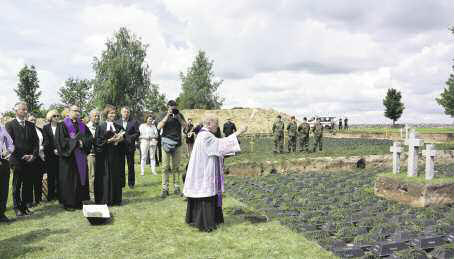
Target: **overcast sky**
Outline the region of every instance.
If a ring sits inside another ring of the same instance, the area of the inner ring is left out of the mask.
[[[204,50],[209,58],[214,61],[214,70],[217,77],[224,80],[218,93],[226,99],[222,108],[243,107],[271,108],[301,117],[319,115],[347,116],[352,123],[386,123],[382,101],[388,89],[393,87],[401,91],[406,108],[399,122],[451,122],[451,118],[443,113],[443,109],[435,101],[445,86],[453,64],[453,37],[447,29],[453,25],[453,0],[390,0],[376,1],[354,0],[345,1],[313,0],[267,0],[247,1],[241,0],[219,1],[214,0],[192,1],[166,0],[122,1],[118,0],[102,1],[31,0],[27,1],[0,0],[0,90],[0,113],[10,109],[18,99],[13,90],[18,82],[17,73],[24,64],[33,65],[37,68],[42,94],[41,100],[45,106],[59,102],[57,91],[68,77],[93,78],[92,59],[104,50],[106,41],[122,26],[126,26],[149,46],[147,60],[152,70],[152,79],[168,99],[176,98],[180,91],[179,71],[185,72],[194,59],[198,50]]]

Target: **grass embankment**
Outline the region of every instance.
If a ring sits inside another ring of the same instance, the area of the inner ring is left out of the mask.
[[[398,128],[351,128],[348,130],[341,130],[340,133],[387,133],[400,133],[400,129]],[[416,133],[454,133],[454,129],[452,128],[416,128]]]
[[[211,233],[202,233],[184,223],[186,204],[180,196],[172,195],[166,199],[159,199],[161,176],[151,176],[148,169],[144,178],[137,173],[137,183],[134,189],[124,188],[123,206],[109,208],[114,217],[111,224],[99,226],[91,226],[83,216],[81,211],[69,212],[62,209],[57,202],[45,203],[33,209],[35,215],[7,224],[0,224],[0,258],[167,258],[334,258],[331,254],[303,237],[275,221],[257,224],[253,224],[239,216],[225,213],[225,223],[217,230]],[[224,211],[230,211],[234,208],[241,208],[247,206],[227,194],[224,200]],[[15,218],[10,193],[7,212],[8,217]]]
[[[255,161],[278,160],[291,160],[300,158],[315,157],[355,156],[374,155],[382,155],[390,153],[388,148],[392,145],[392,141],[388,140],[364,139],[345,139],[323,138],[323,150],[315,152],[287,152],[287,142],[284,147],[285,152],[281,154],[273,154],[273,139],[266,137],[260,137],[255,139],[247,138],[240,138],[242,152],[241,155],[226,159],[226,164],[230,164],[242,161]],[[309,149],[312,150],[314,142],[313,138],[310,139]]]

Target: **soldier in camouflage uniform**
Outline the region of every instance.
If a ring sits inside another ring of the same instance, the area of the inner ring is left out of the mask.
[[[308,124],[306,116],[305,118],[304,116],[303,121],[298,127],[298,137],[300,149],[299,151],[302,152],[305,150],[307,152],[309,151],[308,147],[309,141],[310,125]]]
[[[280,152],[278,153],[283,153],[284,143],[284,124],[282,120],[280,114],[279,116],[278,114],[277,119],[274,123],[272,128],[272,132],[274,137],[274,148],[273,152],[275,153]]]
[[[319,147],[319,151],[322,151],[322,141],[323,131],[323,127],[320,122],[320,118],[318,118],[317,117],[316,122],[313,128],[313,134],[315,142],[314,143],[313,152],[315,152],[318,145]]]
[[[287,124],[288,140],[288,152],[296,152],[297,138],[297,124],[295,120],[295,116],[291,116],[291,119],[288,125]]]

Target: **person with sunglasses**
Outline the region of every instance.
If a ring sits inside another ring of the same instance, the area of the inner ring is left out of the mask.
[[[44,152],[46,159],[45,163],[47,175],[47,189],[48,191],[47,200],[51,201],[55,200],[59,198],[58,179],[59,174],[58,172],[59,164],[59,160],[57,148],[55,142],[55,138],[57,127],[59,122],[60,116],[59,112],[56,110],[50,110],[47,114],[46,118],[49,123],[43,126],[43,133],[44,141],[43,139]]]

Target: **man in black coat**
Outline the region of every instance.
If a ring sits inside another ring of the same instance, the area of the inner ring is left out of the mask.
[[[59,190],[58,185],[59,181],[58,177],[59,165],[59,160],[57,148],[55,141],[55,137],[59,118],[59,114],[56,110],[52,110],[48,112],[46,117],[49,123],[43,126],[43,136],[44,138],[43,143],[46,160],[47,183],[48,185],[48,201],[51,201],[55,199],[59,198]]]
[[[121,161],[120,165],[121,175],[121,183],[124,188],[126,180],[125,173],[125,157],[128,165],[128,185],[130,188],[134,188],[135,182],[134,157],[134,153],[136,148],[135,143],[138,138],[140,134],[139,129],[139,123],[135,120],[130,117],[129,108],[124,106],[121,110],[121,119],[117,120],[115,123],[119,125],[125,131],[124,140],[120,147],[120,153]]]
[[[32,195],[32,181],[33,179],[32,174],[36,171],[32,169],[33,161],[38,158],[39,150],[38,138],[35,127],[32,123],[25,120],[27,113],[27,104],[24,102],[20,102],[15,105],[16,118],[5,125],[5,127],[12,139],[15,147],[14,151],[10,158],[10,162],[13,168],[13,207],[18,217],[29,215],[33,214],[27,207],[25,201],[29,200]]]

